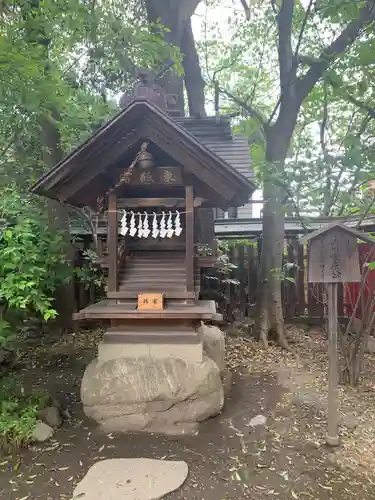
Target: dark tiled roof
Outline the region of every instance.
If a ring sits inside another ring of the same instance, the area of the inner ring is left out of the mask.
[[[215,153],[213,148],[224,142],[232,146],[233,141],[230,137],[230,125],[228,120],[224,120],[220,127],[220,120],[216,125],[215,118],[202,119],[202,125],[199,120],[187,119],[183,124],[165,114],[160,108],[152,102],[145,99],[135,99],[94,134],[37,181],[31,188],[32,192],[53,198],[58,199],[60,187],[65,183],[64,188],[68,194],[63,201],[73,205],[80,206],[81,200],[74,197],[93,177],[97,177],[108,167],[110,163],[116,161],[131,147],[139,140],[143,138],[142,131],[146,134],[151,134],[147,127],[151,126],[155,130],[161,128],[158,140],[163,140],[163,134],[175,139],[178,138],[179,146],[187,158],[194,152],[205,167],[203,172],[197,161],[191,161],[190,166],[195,176],[208,186],[213,196],[221,199],[223,203],[231,203],[235,205],[241,205],[247,201],[251,193],[255,188],[255,184],[241,174],[232,163]],[[210,133],[211,127],[216,131],[216,140]],[[209,149],[205,142],[216,142]],[[196,133],[190,132],[189,127],[200,131]],[[92,172],[93,162],[95,167]]]
[[[254,179],[254,174],[251,165],[251,160],[247,138],[242,135],[232,135],[230,122],[228,118],[222,117],[218,120],[214,117],[194,118],[175,118],[176,122],[185,128],[209,149],[232,166],[247,179]]]

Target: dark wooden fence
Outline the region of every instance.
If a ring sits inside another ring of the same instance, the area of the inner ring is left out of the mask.
[[[279,277],[282,284],[282,298],[284,317],[289,318],[307,317],[314,318],[324,318],[324,287],[318,284],[308,284],[307,280],[308,258],[306,248],[299,244],[296,237],[288,237],[285,241],[285,245],[282,268]],[[240,241],[232,246],[229,252],[230,260],[236,267],[227,278],[228,284],[221,288],[226,297],[225,311],[221,308],[229,320],[251,316],[255,308],[257,293],[257,283],[261,246],[261,239],[248,242]],[[339,292],[338,311],[340,317],[345,315],[343,286],[341,286]],[[231,283],[231,279],[239,283],[237,284]]]
[[[261,247],[261,239],[255,239],[251,241],[240,241],[231,245],[229,252],[229,261],[236,266],[229,275],[223,276],[216,272],[208,280],[202,275],[202,297],[215,299],[228,320],[247,317],[252,315],[255,308],[257,293],[257,280]],[[280,277],[282,284],[282,298],[284,317],[289,319],[307,317],[315,319],[324,318],[324,286],[317,284],[309,284],[307,280],[308,258],[306,248],[299,244],[297,237],[290,236],[286,239],[283,260],[283,268]],[[338,310],[339,316],[346,316],[351,313],[351,304],[354,302],[359,289],[359,285],[340,285],[339,289]],[[103,291],[91,286],[87,289],[77,281],[75,285],[76,297],[76,311],[98,300],[103,296]],[[360,248],[361,264],[365,259],[364,243],[362,248]],[[207,290],[207,283],[211,284],[211,290]],[[372,278],[375,282],[375,270]]]

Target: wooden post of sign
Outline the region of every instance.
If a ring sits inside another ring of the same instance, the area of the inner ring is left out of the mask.
[[[302,245],[309,243],[309,283],[318,283],[326,285],[327,295],[328,339],[328,356],[329,360],[328,381],[328,430],[326,440],[328,445],[335,446],[339,445],[338,425],[339,421],[338,412],[337,386],[338,382],[338,288],[339,284],[360,282],[361,278],[358,253],[358,239],[374,243],[373,239],[362,233],[341,224],[335,223],[313,232],[299,240]]]
[[[327,444],[331,446],[339,446],[339,441],[338,429],[339,421],[337,395],[338,373],[337,326],[338,323],[337,310],[338,283],[327,283],[327,304],[328,326],[328,360],[329,364],[328,371],[328,432],[326,438]]]

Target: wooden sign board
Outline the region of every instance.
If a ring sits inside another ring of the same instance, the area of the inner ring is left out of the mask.
[[[129,180],[129,184],[135,186],[150,185],[179,186],[183,185],[182,173],[182,169],[179,167],[154,167],[154,168],[143,170],[138,168],[134,169],[132,176]]]
[[[338,229],[332,229],[309,241],[309,274],[308,278],[309,282],[322,283],[360,282],[361,277],[359,262],[358,247],[357,238],[351,234]]]
[[[163,294],[159,293],[143,293],[138,295],[138,311],[164,311],[164,298]]]

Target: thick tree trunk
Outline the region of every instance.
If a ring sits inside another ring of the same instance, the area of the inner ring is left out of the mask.
[[[157,23],[168,29],[164,34],[165,40],[170,44],[180,48],[184,24],[184,13],[179,2],[174,2],[170,0],[146,0],[146,6],[147,14],[149,23]],[[176,96],[176,108],[184,115],[184,103],[183,80],[183,76],[176,74],[173,68],[166,72],[162,78],[160,83],[167,93]]]
[[[184,58],[183,63],[185,76],[179,76],[173,70],[173,68],[164,75],[161,84],[168,94],[175,94],[177,102],[177,108],[184,116],[184,94],[183,90],[184,78],[188,95],[189,109],[190,116],[205,116],[204,97],[204,81],[202,76],[197,52],[191,27],[191,17],[201,0],[146,0],[146,9],[149,22],[155,23],[157,22],[169,29],[164,35],[167,42],[179,48]]]
[[[263,238],[258,280],[258,295],[257,299],[258,313],[258,322],[257,327],[260,342],[263,347],[267,347],[269,336],[273,337],[284,348],[289,347],[285,336],[281,289],[281,276],[285,233],[284,228],[285,206],[287,195],[280,172],[283,172],[285,160],[299,110],[289,106],[281,105],[280,114],[278,119],[274,125],[268,129],[267,136],[266,159],[268,166],[264,179],[263,194],[264,203],[263,216]]]
[[[268,342],[269,334],[273,334],[277,342],[285,348],[287,344],[284,332],[284,322],[282,306],[281,287],[280,274],[282,266],[282,261],[284,246],[284,207],[283,205],[284,191],[281,187],[274,185],[272,181],[266,181],[264,184],[264,197],[265,201],[263,215],[263,236],[261,256],[259,272],[258,295],[259,321],[258,325],[259,341],[263,347],[268,347]]]
[[[185,23],[185,28],[182,36],[180,48],[184,55],[183,66],[184,66],[185,84],[188,98],[189,114],[196,117],[206,116],[204,89],[205,85],[200,66],[199,59],[196,49],[191,23],[190,17]]]

